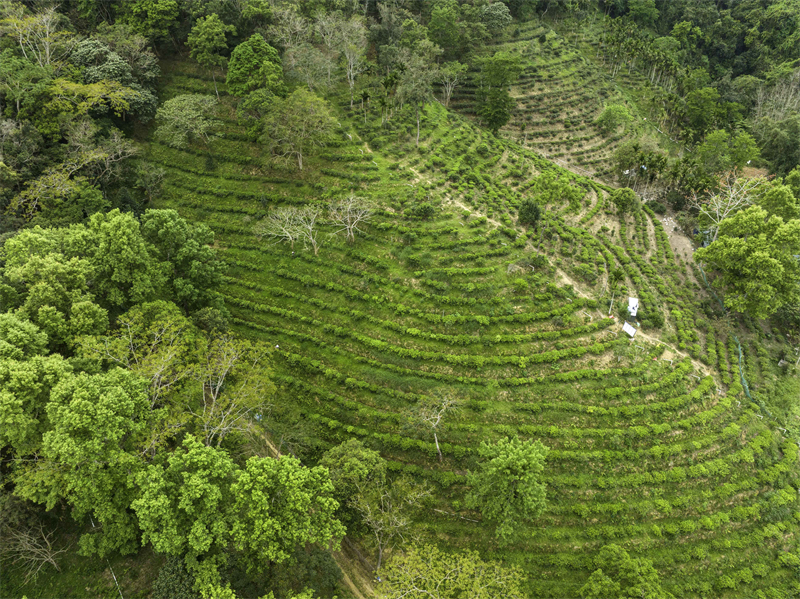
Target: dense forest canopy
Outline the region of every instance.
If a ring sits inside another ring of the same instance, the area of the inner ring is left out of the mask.
[[[797,447],[800,431],[800,0],[2,0],[0,10],[0,516],[2,594],[123,592],[155,597],[596,597],[794,597],[799,591]]]

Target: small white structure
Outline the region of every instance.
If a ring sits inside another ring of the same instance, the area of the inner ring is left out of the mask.
[[[638,313],[639,302],[638,298],[634,298],[628,297],[628,311],[631,317],[636,317],[637,311]]]
[[[637,329],[627,322],[626,321],[623,325],[623,331],[628,334],[631,338],[633,338],[637,331]]]

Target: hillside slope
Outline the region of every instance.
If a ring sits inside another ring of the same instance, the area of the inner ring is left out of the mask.
[[[182,215],[209,224],[230,268],[223,293],[237,331],[273,344],[278,395],[269,428],[289,424],[291,447],[309,458],[354,435],[381,452],[394,472],[408,474],[435,487],[435,505],[414,524],[417,534],[450,549],[476,549],[482,556],[521,566],[527,575],[526,590],[533,597],[575,597],[591,572],[593,555],[613,541],[653,561],[667,589],[678,597],[785,597],[796,591],[797,533],[797,450],[741,393],[732,337],[699,322],[703,313],[696,280],[673,253],[663,224],[646,209],[622,221],[611,208],[605,187],[563,170],[510,140],[492,138],[465,119],[436,105],[426,108],[422,145],[417,151],[403,112],[381,128],[377,113],[342,110],[339,141],[309,160],[305,172],[272,169],[236,123],[232,104],[223,94],[224,135],[205,150],[178,151],[150,142],[148,156],[167,168],[166,191],[157,207],[175,207]],[[464,508],[465,472],[474,467],[477,443],[513,434],[540,440],[551,449],[545,472],[549,507],[519,543],[500,549],[489,525]],[[323,204],[348,192],[369,197],[380,204],[375,220],[353,246],[327,235],[318,254],[257,239],[252,227],[271,207],[293,203]],[[548,205],[538,233],[514,227],[515,208],[539,174],[547,172],[570,178],[587,192],[579,203]],[[409,428],[409,409],[424,396],[447,393],[462,400],[461,410],[443,426],[441,464],[431,437]],[[187,63],[165,63],[165,98],[178,93],[214,90],[211,82]],[[638,297],[650,326],[630,341],[620,332],[619,307],[628,295]],[[608,318],[608,273],[620,267],[626,272],[615,303]],[[413,217],[413,207],[426,202],[436,207],[431,219]],[[597,166],[608,154],[598,148]]]

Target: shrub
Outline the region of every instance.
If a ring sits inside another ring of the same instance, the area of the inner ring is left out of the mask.
[[[620,126],[623,126],[632,119],[631,115],[625,106],[618,104],[611,104],[606,106],[595,122],[598,129],[603,135],[607,136],[618,130]]]
[[[412,214],[416,217],[424,219],[429,219],[434,215],[435,211],[434,207],[428,202],[424,202],[415,205],[412,209]]]
[[[527,281],[521,278],[515,278],[512,284],[514,292],[519,294],[527,292],[529,288],[529,285]]]
[[[541,216],[541,210],[538,204],[535,200],[529,198],[522,201],[518,211],[518,222],[523,225],[529,225],[535,228]]]
[[[169,556],[160,570],[153,586],[151,598],[156,599],[193,599],[197,596],[193,589],[194,583],[194,577],[188,572],[182,559],[177,557]]]

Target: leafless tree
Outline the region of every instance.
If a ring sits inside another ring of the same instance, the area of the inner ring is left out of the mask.
[[[313,92],[315,87],[325,86],[327,77],[327,83],[330,84],[330,73],[334,64],[334,59],[330,54],[318,49],[310,44],[301,44],[287,51],[284,55],[284,67],[297,79],[301,81]]]
[[[362,198],[351,195],[346,198],[335,201],[330,205],[328,214],[331,223],[340,228],[335,233],[345,232],[347,241],[351,243],[355,242],[355,232],[363,232],[357,227],[361,224],[365,224],[370,221],[373,215],[373,207]]]
[[[361,18],[354,16],[349,20],[341,24],[341,34],[339,40],[341,47],[341,51],[345,58],[345,64],[346,76],[350,91],[351,100],[350,107],[353,108],[355,82],[357,77],[366,70],[367,64],[365,59],[367,42],[366,41],[366,29]]]
[[[315,257],[318,253],[321,243],[318,238],[318,223],[321,219],[322,209],[315,206],[306,206],[297,210],[296,215],[296,220],[299,232],[299,239],[303,241],[305,248],[312,247]]]
[[[142,331],[141,321],[124,316],[119,319],[116,335],[102,338],[88,338],[80,342],[82,351],[99,357],[108,362],[132,371],[149,382],[149,390],[151,409],[155,409],[164,405],[165,397],[191,375],[188,363],[192,357],[193,349],[188,337],[188,321],[169,318],[156,319]]]
[[[297,209],[294,207],[282,207],[271,211],[269,215],[256,224],[254,231],[257,238],[270,237],[278,241],[289,242],[293,250],[294,244],[300,237],[300,231],[297,219]]]
[[[63,27],[66,18],[57,11],[57,6],[49,6],[29,15],[25,15],[22,4],[7,3],[0,24],[0,29],[6,33],[17,42],[24,57],[29,60],[35,61],[41,67],[51,66],[58,67],[69,54],[79,40],[77,36]]]
[[[720,182],[719,190],[704,196],[694,193],[690,199],[690,205],[711,222],[712,241],[716,241],[720,224],[724,219],[753,204],[762,195],[766,179],[761,177],[750,178],[744,177],[738,177],[735,170],[726,173]]]
[[[377,547],[377,561],[376,570],[380,569],[384,553],[398,541],[404,541],[411,523],[410,509],[418,506],[432,493],[428,486],[420,486],[405,478],[400,478],[389,484],[382,480],[375,484],[366,483],[358,487],[358,492],[351,500],[350,504],[360,515],[362,520],[371,531]]]
[[[0,546],[0,558],[14,565],[20,565],[24,572],[26,583],[36,579],[40,571],[45,565],[50,564],[60,573],[61,569],[56,559],[60,555],[67,552],[69,548],[65,547],[60,549],[55,548],[53,538],[56,530],[46,531],[41,523],[32,527],[3,525],[2,530],[3,542]]]
[[[443,103],[445,107],[448,107],[453,92],[455,88],[464,83],[466,76],[467,66],[456,61],[445,63],[437,72],[439,81],[442,86]]]
[[[446,414],[459,410],[461,401],[447,394],[442,396],[427,396],[418,403],[412,414],[412,418],[416,425],[432,432],[434,439],[440,463],[444,459],[439,444],[438,437],[442,421]]]
[[[754,112],[755,122],[759,121],[765,117],[776,121],[783,120],[788,115],[800,111],[800,69],[796,69],[791,76],[783,79],[771,87],[764,85],[757,90]]]
[[[305,42],[308,38],[310,30],[309,25],[293,6],[289,5],[283,6],[273,6],[271,10],[274,24],[269,27],[268,31],[271,37],[287,50],[295,47]]]
[[[188,412],[197,419],[204,436],[204,444],[209,445],[215,442],[218,447],[228,434],[235,431],[246,432],[251,428],[250,414],[258,414],[269,409],[268,398],[275,389],[266,374],[265,364],[267,356],[266,351],[245,341],[226,336],[211,340],[205,354],[205,358],[192,374],[202,387],[202,406],[196,410],[189,406]]]

